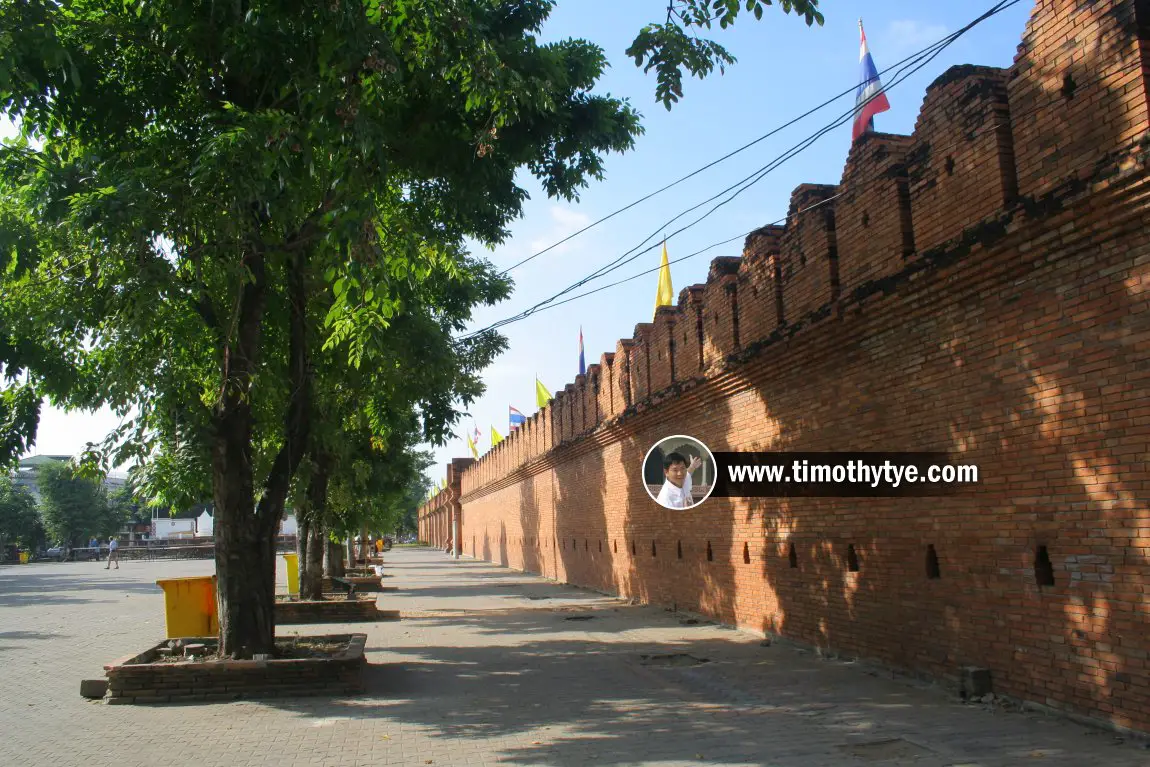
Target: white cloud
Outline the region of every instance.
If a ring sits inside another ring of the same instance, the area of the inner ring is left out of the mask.
[[[591,223],[591,218],[587,215],[568,207],[560,205],[552,205],[549,210],[549,216],[551,220],[551,226],[537,237],[531,240],[528,247],[531,253],[537,252],[580,230]],[[550,253],[561,253],[568,249],[569,244],[563,244],[553,249]]]
[[[887,33],[887,40],[893,44],[894,51],[903,54],[914,52],[934,43],[948,34],[947,26],[941,24],[915,20],[894,20],[889,26]]]

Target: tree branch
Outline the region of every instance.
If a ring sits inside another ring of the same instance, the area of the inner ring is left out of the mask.
[[[308,251],[300,250],[293,255],[288,274],[288,295],[290,307],[288,370],[290,397],[285,420],[285,436],[284,443],[274,460],[266,481],[257,512],[266,522],[282,513],[291,480],[302,459],[308,444],[310,432],[310,413],[312,404],[310,358],[307,341],[307,316],[308,300],[306,272]]]

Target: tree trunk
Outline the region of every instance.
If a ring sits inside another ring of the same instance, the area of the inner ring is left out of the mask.
[[[344,550],[342,542],[337,542],[331,541],[329,537],[326,541],[326,551],[325,574],[330,577],[343,577],[346,573],[344,562]]]
[[[252,414],[249,406],[239,404],[233,406],[231,416],[219,423],[213,458],[213,477],[216,517],[214,529],[220,652],[224,657],[249,658],[256,653],[271,653],[274,645],[275,542],[274,527],[254,511],[254,486],[251,465],[252,442],[251,437]]]
[[[323,600],[323,570],[326,532],[319,523],[313,523],[309,528],[308,557],[307,568],[303,571],[304,576],[301,580],[301,599],[314,600]]]
[[[307,444],[311,393],[306,336],[307,295],[304,271],[306,259],[302,249],[296,253],[288,273],[290,323],[288,361],[289,404],[285,419],[285,440],[263,482],[258,506],[255,501],[253,382],[259,360],[267,290],[265,257],[258,249],[244,258],[252,279],[242,287],[234,335],[228,337],[222,349],[222,387],[220,401],[214,414],[213,494],[217,511],[215,548],[220,656],[245,660],[259,653],[274,654],[274,629],[276,534],[282,519],[289,485]]]
[[[369,539],[368,527],[366,522],[362,525],[361,536],[361,550],[360,552],[364,567],[368,566],[368,559],[373,551],[374,547]]]
[[[296,548],[298,568],[298,572],[301,585],[306,572],[308,547],[308,536],[311,526],[309,516],[305,509],[297,509],[297,543]]]
[[[326,533],[323,523],[325,516],[329,473],[331,461],[329,455],[313,445],[310,456],[314,469],[306,490],[305,504],[309,521],[308,539],[306,546],[308,555],[307,559],[301,561],[301,599],[319,600],[323,599],[323,567]]]

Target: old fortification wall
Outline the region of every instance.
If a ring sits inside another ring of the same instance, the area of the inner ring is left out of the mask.
[[[733,624],[952,680],[965,665],[991,669],[997,692],[1150,731],[1150,398],[1150,256],[1146,60],[1150,2],[1041,0],[1034,9],[1012,68],[954,67],[928,89],[913,136],[871,134],[853,145],[839,185],[804,184],[793,192],[786,227],[766,227],[748,237],[742,257],[715,259],[706,282],[681,291],[678,307],[661,309],[480,462],[452,474],[451,502],[434,498],[422,514],[427,538],[442,544],[443,515],[459,514],[463,553],[580,585],[705,614]],[[692,510],[671,513],[650,501],[639,470],[648,447],[668,434],[694,434],[716,451],[945,451],[981,466],[984,483],[972,496],[922,499],[712,499]],[[1053,583],[1035,561],[1042,551],[1051,559]],[[848,545],[859,555],[857,572],[846,563]],[[938,570],[928,567],[928,546],[938,557]]]

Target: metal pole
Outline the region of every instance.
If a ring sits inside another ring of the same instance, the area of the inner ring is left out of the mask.
[[[460,529],[458,511],[453,512],[453,539],[454,559],[457,560],[460,558],[460,552],[461,546],[459,537],[460,535]]]

